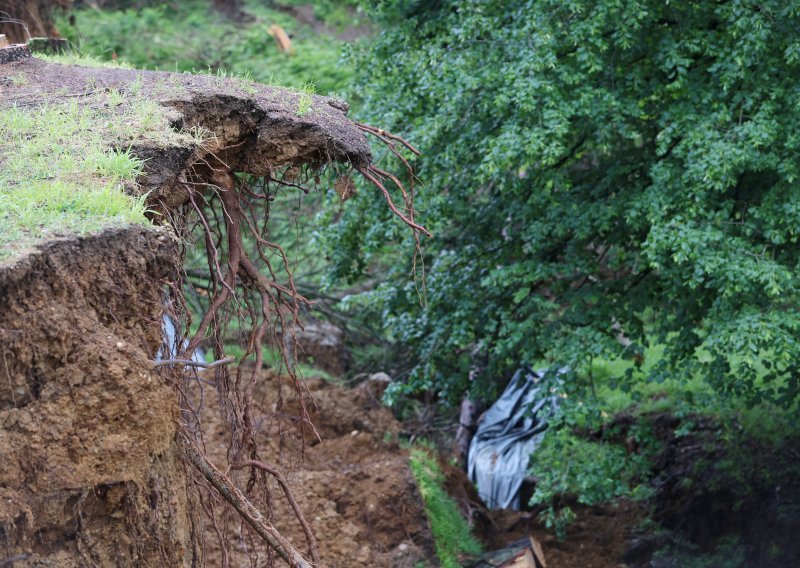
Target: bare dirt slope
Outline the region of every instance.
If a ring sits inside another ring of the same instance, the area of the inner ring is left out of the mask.
[[[281,467],[289,481],[294,494],[319,543],[321,560],[330,568],[390,567],[411,568],[420,560],[434,561],[435,555],[432,537],[419,493],[408,465],[408,453],[395,442],[401,426],[388,410],[380,405],[377,387],[368,381],[355,389],[334,386],[320,379],[312,379],[306,382],[311,396],[307,400],[312,420],[321,441],[317,440],[309,428],[305,429],[306,446],[303,450],[297,429],[287,429],[284,417],[299,414],[294,392],[278,385],[280,377],[268,371],[260,383],[257,399],[263,418],[259,432],[259,442],[263,459]],[[206,443],[210,454],[216,463],[223,463],[228,440],[218,423],[217,402],[213,387],[204,385],[204,418],[207,430],[215,433]],[[304,535],[280,490],[273,484],[272,501],[276,525],[299,547],[304,541]],[[232,562],[233,566],[248,566],[244,548],[241,557]],[[206,545],[214,549],[215,536],[209,531]]]
[[[160,344],[161,280],[171,277],[177,256],[176,241],[165,232],[128,228],[84,239],[66,239],[51,243],[13,266],[0,271],[0,426],[0,563],[4,566],[116,566],[180,565],[189,547],[185,476],[174,440],[177,417],[172,391],[147,364]]]

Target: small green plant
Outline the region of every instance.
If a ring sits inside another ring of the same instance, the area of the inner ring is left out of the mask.
[[[138,74],[136,78],[130,85],[129,90],[130,94],[134,96],[138,96],[141,91],[143,84],[142,74]]]
[[[104,177],[109,178],[115,181],[134,179],[142,170],[143,161],[131,155],[129,151],[113,150],[99,154],[94,161],[94,165],[98,174]]]
[[[315,85],[309,82],[302,86],[299,91],[298,107],[297,112],[297,116],[304,116],[311,110],[313,102],[313,96],[316,91]]]
[[[125,95],[120,91],[116,89],[112,89],[108,94],[108,100],[110,105],[114,106],[118,106],[124,103],[125,99]]]
[[[433,534],[438,558],[443,568],[460,568],[459,554],[479,554],[481,550],[480,544],[471,533],[455,502],[443,489],[444,477],[432,452],[426,448],[418,446],[411,449],[410,458],[410,466],[422,497]]]
[[[29,81],[27,75],[23,73],[19,73],[11,78],[12,85],[17,87],[26,85]]]
[[[622,497],[641,499],[652,495],[648,482],[650,477],[650,456],[658,445],[654,436],[644,423],[633,428],[626,434],[640,449],[640,453],[629,454],[625,448],[618,444],[582,438],[574,432],[574,416],[562,414],[547,432],[541,447],[532,455],[530,473],[536,480],[536,487],[530,504],[545,507],[539,515],[547,527],[555,530],[557,536],[562,539],[566,536],[566,529],[575,517],[574,511],[564,503],[564,496],[574,498],[578,504],[588,506],[611,502]]]

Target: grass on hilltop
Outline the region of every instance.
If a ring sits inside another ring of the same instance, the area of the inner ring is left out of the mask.
[[[135,192],[135,181],[142,172],[143,162],[130,152],[133,143],[151,142],[163,145],[196,143],[199,133],[175,132],[169,125],[166,109],[141,95],[134,83],[126,94],[113,90],[88,99],[63,101],[57,95],[37,106],[13,105],[0,111],[0,262],[5,262],[45,240],[69,234],[85,234],[116,226],[147,223],[145,197]]]

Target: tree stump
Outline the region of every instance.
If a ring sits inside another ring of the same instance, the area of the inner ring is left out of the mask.
[[[17,44],[4,47],[0,47],[0,64],[18,61],[32,57],[30,51],[25,44]]]

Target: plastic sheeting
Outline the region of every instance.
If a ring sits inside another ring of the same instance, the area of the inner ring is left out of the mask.
[[[174,359],[177,355],[177,342],[175,325],[171,317],[165,313],[163,317],[162,327],[164,340],[161,347],[156,355],[155,360],[160,361],[167,359]],[[205,362],[205,355],[202,349],[198,348],[192,354],[191,359],[196,362]],[[188,346],[188,341],[184,340],[182,345],[184,349]],[[168,353],[164,357],[164,346],[168,348]]]
[[[541,443],[547,424],[546,420],[557,407],[559,398],[550,394],[540,380],[544,375],[524,367],[516,372],[502,395],[482,416],[470,445],[468,457],[468,476],[477,486],[479,494],[489,508],[520,509],[519,492],[527,472],[530,456]]]

